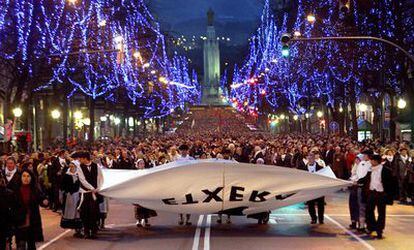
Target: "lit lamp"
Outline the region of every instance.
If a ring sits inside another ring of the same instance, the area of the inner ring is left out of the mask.
[[[117,44],[121,44],[123,41],[123,37],[120,35],[118,35],[114,37],[114,42]]]
[[[51,111],[51,117],[55,120],[59,119],[61,115],[61,112],[57,109],[55,109]]]
[[[83,119],[82,123],[87,126],[88,126],[92,123],[91,122],[89,118],[84,118],[86,119]]]
[[[316,20],[316,18],[314,14],[308,14],[307,19],[308,22],[313,24]]]
[[[115,125],[119,125],[121,121],[120,118],[116,117],[114,119],[114,123]]]
[[[298,115],[294,115],[293,118],[296,122],[298,119]]]
[[[359,105],[359,110],[362,112],[366,112],[368,110],[368,106],[366,105],[367,104],[361,103]]]
[[[75,111],[73,116],[75,116],[73,117],[77,120],[79,120],[83,118],[83,115],[81,111]]]
[[[133,53],[133,57],[136,59],[139,59],[141,57],[140,52],[136,51]]]
[[[107,20],[103,19],[101,20],[100,20],[98,24],[100,26],[98,27],[102,27],[106,26],[106,21]]]
[[[101,116],[100,119],[101,122],[106,122],[107,120],[107,116]]]
[[[284,114],[281,114],[280,117],[280,119],[284,120],[286,117]]]
[[[293,35],[295,36],[293,37],[300,37],[301,36],[301,32],[299,31],[294,31]]]
[[[407,105],[407,103],[404,99],[400,98],[397,103],[397,107],[400,109],[405,109]]]
[[[318,111],[317,113],[317,117],[320,118],[324,117],[323,116],[323,112],[322,111]]]
[[[13,114],[16,118],[20,118],[22,116],[23,112],[21,108],[19,107],[17,107],[12,110]]]

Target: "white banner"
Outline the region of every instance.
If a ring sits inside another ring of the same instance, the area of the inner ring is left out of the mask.
[[[208,160],[200,160],[175,162],[149,169],[141,170],[104,170],[104,184],[100,194],[115,199],[137,204],[155,210],[181,213],[204,214],[216,213],[222,211],[229,211],[233,214],[252,214],[266,211],[314,199],[328,194],[350,185],[350,182],[310,173],[301,170],[265,165],[247,164],[221,160]],[[333,173],[328,167],[322,170],[330,177]]]

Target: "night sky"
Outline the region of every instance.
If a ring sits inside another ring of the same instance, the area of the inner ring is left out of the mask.
[[[241,28],[238,32],[246,33],[246,35],[251,34],[256,26],[261,14],[264,0],[147,0],[148,4],[151,11],[160,23],[163,29],[170,30],[177,33],[196,32],[201,34],[205,32],[206,13],[210,7],[215,11],[217,26],[224,26],[229,23],[252,24],[250,25],[240,25],[246,29]]]

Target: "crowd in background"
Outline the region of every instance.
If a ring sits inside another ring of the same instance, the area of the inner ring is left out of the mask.
[[[76,237],[96,238],[97,229],[105,227],[105,220],[108,209],[107,201],[97,193],[102,181],[101,168],[120,169],[137,169],[150,168],[181,159],[203,159],[214,158],[234,160],[238,162],[270,165],[314,171],[308,166],[317,165],[319,169],[329,165],[338,178],[354,181],[354,187],[351,191],[350,203],[352,228],[366,230],[365,213],[367,201],[361,201],[366,172],[377,163],[384,167],[392,176],[393,197],[403,204],[414,204],[414,166],[411,159],[412,149],[407,143],[397,141],[385,144],[379,141],[366,141],[359,143],[346,136],[334,136],[303,134],[275,134],[251,132],[241,123],[226,123],[227,116],[223,114],[223,118],[218,118],[218,126],[201,122],[204,118],[199,117],[197,121],[189,121],[190,126],[185,125],[174,134],[96,141],[93,145],[80,144],[69,147],[55,148],[29,154],[14,153],[0,155],[0,214],[9,214],[10,220],[6,221],[5,216],[0,216],[0,249],[6,245],[6,240],[15,235],[18,249],[35,249],[35,243],[43,240],[39,205],[57,212],[61,211],[62,216],[61,227],[74,229]],[[148,218],[156,216],[156,212],[136,205],[137,226],[149,226]],[[313,211],[309,210],[311,215],[312,223],[316,223],[317,216],[311,203]],[[321,219],[319,214],[319,222],[323,224],[323,210]],[[317,200],[315,205],[321,206],[321,200]],[[187,215],[186,224],[190,224]],[[181,215],[180,224],[184,222]]]

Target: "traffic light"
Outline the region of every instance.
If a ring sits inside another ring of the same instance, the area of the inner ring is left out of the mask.
[[[286,58],[289,57],[290,53],[290,48],[289,43],[291,39],[291,35],[289,34],[283,34],[281,38],[282,48],[282,56]]]
[[[282,56],[286,58],[289,57],[290,53],[290,49],[288,45],[283,45],[282,50]]]
[[[350,0],[339,0],[339,11],[342,13],[347,14],[350,10]]]

